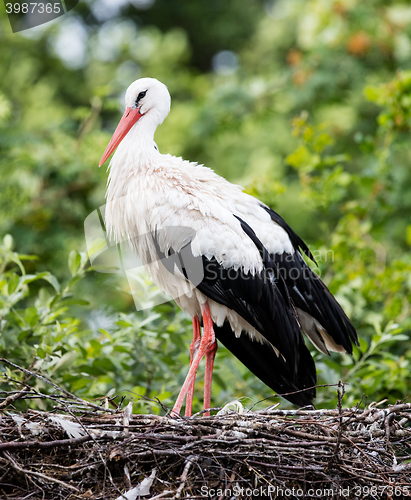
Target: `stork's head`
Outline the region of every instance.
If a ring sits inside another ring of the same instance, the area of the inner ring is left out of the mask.
[[[102,166],[105,162],[136,123],[145,116],[148,121],[156,127],[161,124],[169,113],[171,100],[170,95],[166,86],[154,78],[142,78],[132,83],[127,89],[125,97],[126,110],[115,131],[100,161],[99,166]]]

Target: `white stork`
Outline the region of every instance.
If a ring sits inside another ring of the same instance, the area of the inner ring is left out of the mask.
[[[131,84],[125,95],[126,110],[100,162],[100,167],[115,150],[110,165],[105,216],[107,231],[118,241],[128,239],[150,272],[155,283],[174,297],[178,305],[193,318],[193,341],[190,347],[190,368],[173,409],[178,415],[187,396],[185,415],[191,415],[195,376],[202,357],[206,357],[204,392],[204,410],[210,409],[212,372],[218,339],[251,371],[272,389],[296,405],[309,405],[315,396],[316,373],[314,362],[303,340],[302,331],[322,353],[329,354],[329,350],[352,353],[352,343],[358,343],[356,331],[340,306],[324,284],[303,260],[301,251],[314,260],[306,245],[276,212],[204,166],[159,152],[154,140],[155,130],[169,114],[171,100],[167,87],[156,79],[142,78]],[[180,260],[179,271],[162,264],[160,259],[181,251],[189,245],[194,261],[201,264],[201,279],[191,287],[185,260]],[[188,228],[190,231],[177,231],[172,228]],[[201,321],[205,330],[201,337]]]

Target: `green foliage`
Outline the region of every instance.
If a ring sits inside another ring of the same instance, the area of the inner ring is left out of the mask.
[[[333,204],[340,202],[347,194],[348,189],[352,181],[352,175],[346,172],[343,165],[351,159],[347,154],[325,154],[325,148],[335,143],[329,134],[325,133],[322,125],[316,128],[308,123],[308,114],[304,111],[299,117],[295,117],[292,121],[293,135],[299,137],[302,143],[293,153],[287,156],[286,161],[299,172],[300,181],[303,188],[303,194],[307,201],[314,204],[318,208],[328,209]]]
[[[409,146],[411,89],[411,6],[399,0],[356,0],[328,2],[321,0],[280,0],[273,2],[191,2],[182,8],[181,2],[158,0],[148,10],[136,10],[134,4],[119,6],[106,18],[95,1],[80,2],[70,14],[36,31],[12,34],[5,15],[0,19],[0,177],[0,234],[7,234],[0,249],[1,356],[42,373],[82,397],[97,398],[116,393],[137,400],[139,394],[172,404],[187,369],[191,321],[171,304],[136,312],[124,278],[87,271],[84,249],[83,219],[104,202],[105,171],[96,167],[120,116],[122,93],[129,83],[140,76],[152,76],[165,82],[172,93],[172,112],[155,136],[160,150],[206,164],[275,208],[314,250],[322,277],[354,322],[362,342],[352,356],[334,354],[329,358],[315,352],[320,383],[349,382],[345,403],[354,404],[363,398],[397,400],[410,394],[411,212],[411,151]],[[216,405],[244,395],[255,402],[272,394],[222,348],[218,351],[213,395]],[[239,66],[211,70],[211,59],[219,50],[233,50]],[[74,58],[69,44],[61,43],[72,29],[84,41],[83,57]],[[317,406],[336,406],[335,388],[320,388],[316,402]],[[142,401],[137,411],[158,411],[158,405]],[[30,379],[41,392],[52,390],[40,381]],[[195,393],[195,408],[200,409],[201,383]],[[14,371],[4,367],[7,377],[18,377]],[[147,296],[155,292],[147,282]],[[5,380],[3,390],[11,388]]]
[[[378,124],[386,131],[409,131],[411,124],[411,71],[400,71],[394,79],[388,83],[375,86],[368,86],[365,90],[365,94],[368,99],[375,102],[380,106],[386,109],[378,115]]]
[[[401,219],[402,214],[394,197],[389,208],[385,206],[383,188],[394,190],[392,170],[398,168],[392,164],[390,157],[402,140],[384,120],[379,120],[379,126],[373,139],[374,147],[358,151],[368,168],[351,174],[342,167],[350,161],[350,156],[329,151],[336,141],[324,131],[324,125],[312,126],[306,112],[292,120],[293,134],[299,138],[300,146],[285,159],[298,173],[304,199],[317,210],[327,214],[329,222],[333,221],[329,214],[338,213],[338,222],[327,245],[319,259],[320,271],[326,272],[326,281],[356,326],[360,339],[360,348],[355,347],[353,357],[344,354],[341,364],[334,354],[330,359],[314,354],[320,373],[320,382],[336,382],[340,379],[350,383],[346,402],[353,405],[360,400],[362,395],[378,399],[387,398],[391,403],[407,395],[410,387],[409,362],[411,351],[408,347],[411,322],[409,318],[409,305],[411,301],[411,259],[408,253],[401,254],[397,242],[382,237],[380,228],[391,223],[393,212],[397,211],[397,218]],[[320,392],[321,405],[335,404],[333,389]],[[395,81],[381,87],[381,93],[397,84]],[[328,262],[321,262],[322,255],[326,255]],[[387,105],[387,100],[380,103]]]

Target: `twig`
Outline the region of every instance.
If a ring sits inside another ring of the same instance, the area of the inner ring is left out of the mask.
[[[35,377],[49,385],[50,385],[63,394],[72,399],[80,402],[87,406],[94,407],[92,408],[100,409],[100,407],[90,402],[81,399],[65,390],[43,376],[29,370],[25,368],[19,366],[4,358],[0,358],[0,362],[2,362],[19,370],[31,376]]]
[[[8,405],[14,402],[19,399],[23,398],[26,395],[30,394],[32,390],[23,389],[22,390],[16,393],[9,396],[1,403],[0,404],[0,409],[6,408]]]
[[[180,498],[182,492],[184,488],[187,478],[187,476],[192,465],[198,460],[198,456],[190,455],[187,460],[180,479],[180,484],[175,494],[174,498],[176,499]]]
[[[43,442],[38,441],[10,442],[0,443],[0,451],[5,450],[30,449],[34,448],[37,449],[45,449],[59,447],[65,447],[84,443],[93,439],[88,435],[77,438],[74,438],[62,440],[49,441]]]
[[[3,455],[10,463],[10,464],[15,470],[24,475],[38,477],[44,480],[58,484],[64,488],[66,488],[76,492],[77,493],[82,493],[79,489],[69,484],[63,482],[55,478],[47,476],[41,473],[24,469],[18,465],[7,451],[3,451]]]

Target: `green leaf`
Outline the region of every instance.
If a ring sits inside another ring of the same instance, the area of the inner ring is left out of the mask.
[[[16,273],[10,273],[8,281],[8,295],[9,295],[13,294],[16,290],[19,284],[20,278]]]
[[[39,257],[35,255],[32,255],[18,254],[18,258],[21,260],[28,260],[30,261],[39,260]]]
[[[42,273],[35,275],[31,274],[27,274],[21,277],[21,283],[29,283],[43,278],[42,274],[48,274],[46,273]]]
[[[46,354],[43,348],[42,347],[38,347],[36,351],[37,355],[42,359],[44,359],[46,356]]]
[[[48,273],[40,273],[42,274],[41,278],[45,280],[51,284],[58,294],[60,291],[60,285],[56,277],[50,273],[46,272]]]
[[[32,327],[38,322],[39,316],[37,309],[34,307],[29,307],[25,309],[24,314],[23,316],[27,324],[28,323]]]
[[[119,320],[115,323],[119,326],[126,327],[131,327],[132,325],[133,324],[124,320]]]
[[[80,390],[83,389],[91,384],[91,380],[85,377],[71,377],[69,380],[72,389],[71,390],[75,393]]]
[[[25,330],[21,330],[18,335],[18,338],[17,336],[18,341],[22,341],[26,339],[32,332],[32,330],[31,329],[27,329]]]
[[[44,320],[45,324],[49,324],[56,320],[57,317],[61,315],[65,312],[67,311],[67,307],[62,307],[58,309],[47,315]]]
[[[56,372],[60,370],[67,370],[69,366],[73,365],[77,357],[77,353],[75,351],[71,351],[66,353],[58,360],[58,361],[54,366],[52,372]]]
[[[86,300],[82,299],[69,298],[67,299],[63,299],[65,305],[83,305],[85,306],[90,304],[90,302]]]
[[[102,249],[107,246],[107,243],[105,239],[103,238],[98,238],[93,241],[93,242],[90,249],[89,250],[88,255],[91,257]]]
[[[77,274],[81,261],[81,256],[76,250],[72,250],[69,255],[68,263],[70,272],[73,277]]]

